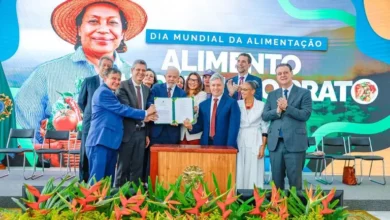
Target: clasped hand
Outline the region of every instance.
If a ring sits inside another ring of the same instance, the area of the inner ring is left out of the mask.
[[[277,101],[277,105],[278,107],[277,112],[279,113],[286,110],[287,106],[288,106],[287,99],[283,97],[279,98]]]
[[[147,115],[144,120],[146,122],[152,121],[156,121],[158,118],[157,112],[155,107],[156,106],[152,104],[146,111],[147,111]]]

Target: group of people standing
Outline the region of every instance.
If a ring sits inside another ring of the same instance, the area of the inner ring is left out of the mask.
[[[262,83],[261,79],[248,73],[252,59],[249,54],[241,53],[237,59],[238,75],[226,81],[222,75],[212,70],[207,70],[202,74],[192,72],[180,83],[180,71],[174,67],[168,67],[165,76],[166,83],[156,83],[154,71],[148,69],[145,60],[135,60],[132,66],[130,79],[121,81],[121,72],[113,67],[113,60],[104,56],[99,63],[100,75],[84,79],[79,99],[79,104],[84,113],[82,149],[82,158],[80,162],[80,180],[88,181],[93,175],[98,180],[106,176],[115,177],[115,186],[120,187],[128,181],[141,182],[145,183],[149,174],[149,148],[155,144],[175,144],[232,146],[238,149],[237,166],[237,188],[252,188],[254,184],[263,188],[264,176],[264,158],[266,146],[268,147],[271,163],[272,177],[277,187],[284,189],[284,179],[287,173],[290,186],[302,188],[302,172],[307,146],[306,123],[311,113],[311,96],[309,91],[293,85],[292,78],[292,67],[288,64],[279,64],[276,69],[276,77],[281,87],[269,93],[266,103],[262,102]],[[158,118],[154,104],[155,97],[194,97],[194,105],[195,123],[187,120],[179,124],[153,124]]]
[[[149,148],[154,144],[192,144],[232,146],[238,149],[237,172],[237,188],[252,188],[253,184],[262,187],[263,183],[264,163],[263,159],[266,146],[270,152],[272,177],[277,187],[284,188],[284,178],[287,172],[290,186],[301,188],[304,157],[307,146],[306,123],[311,113],[311,96],[309,91],[293,85],[292,80],[293,75],[291,66],[287,64],[279,64],[276,68],[276,77],[281,87],[269,93],[266,103],[262,103],[263,91],[261,78],[248,74],[252,59],[250,54],[239,54],[236,66],[239,74],[226,82],[223,76],[212,70],[205,70],[202,75],[195,72],[188,75],[187,80],[180,76],[179,70],[174,67],[169,67],[165,74],[166,83],[158,84],[156,74],[148,68],[144,60],[136,60],[131,67],[118,55],[127,51],[126,41],[135,37],[143,30],[147,22],[147,15],[143,8],[132,1],[122,1],[108,2],[97,0],[88,1],[66,1],[55,8],[51,17],[52,27],[59,37],[73,45],[75,52],[47,62],[37,67],[18,92],[15,106],[18,123],[22,128],[39,128],[43,121],[50,117],[53,103],[59,98],[57,91],[67,91],[74,86],[76,79],[85,78],[80,91],[78,103],[83,112],[83,129],[80,165],[80,180],[88,181],[93,175],[97,180],[106,176],[115,176],[115,186],[120,186],[127,181],[146,181],[149,168]],[[196,123],[192,124],[187,120],[180,124],[164,125],[152,123],[158,118],[153,102],[155,97],[194,97]],[[41,135],[36,135],[38,143],[43,141]]]

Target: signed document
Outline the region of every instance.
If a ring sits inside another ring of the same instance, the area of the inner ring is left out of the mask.
[[[184,120],[189,119],[190,121],[194,121],[194,103],[193,98],[168,98],[156,97],[154,101],[154,105],[155,105],[158,117],[157,121],[153,122],[156,124],[182,124]]]
[[[158,119],[153,123],[158,124],[171,124],[173,120],[173,110],[172,99],[170,98],[156,98],[154,101],[154,105],[155,105],[158,117]]]
[[[175,114],[175,119],[176,123],[181,124],[182,124],[184,120],[189,119],[192,123],[194,120],[194,109],[193,98],[178,98],[174,100]]]

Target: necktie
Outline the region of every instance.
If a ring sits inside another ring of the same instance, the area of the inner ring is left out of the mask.
[[[172,88],[168,88],[168,98],[171,98],[171,92]]]
[[[137,94],[136,93],[137,97],[137,108],[139,109],[143,109],[142,103],[142,99],[141,95],[140,86],[135,86],[137,90],[136,92]]]
[[[210,132],[210,136],[212,139],[215,135],[215,129],[216,115],[218,100],[218,98],[213,98],[214,102],[212,114],[211,121]]]
[[[244,77],[242,76],[241,76],[239,81],[239,85],[243,84]],[[241,100],[242,96],[241,98],[241,93],[242,92],[238,91],[237,99],[240,100]]]
[[[282,92],[284,92],[284,95],[287,100],[288,97],[288,90],[286,89]]]

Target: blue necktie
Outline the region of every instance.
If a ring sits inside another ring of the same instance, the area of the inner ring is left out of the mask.
[[[286,88],[283,92],[286,99],[287,99],[288,95],[287,97],[288,93],[288,91]],[[281,129],[280,127],[279,132],[279,137],[283,137],[282,127]]]
[[[288,94],[288,90],[286,89],[282,92],[284,92],[284,95],[287,100]]]

